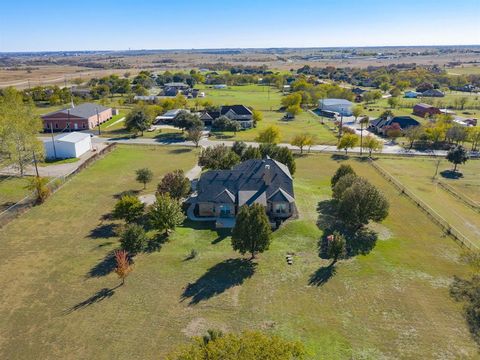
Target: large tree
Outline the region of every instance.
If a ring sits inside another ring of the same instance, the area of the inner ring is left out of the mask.
[[[232,167],[240,162],[240,157],[234,152],[229,148],[222,144],[214,147],[210,147],[203,149],[200,155],[199,160],[199,165],[204,167],[207,169],[217,170],[218,169],[231,169]]]
[[[275,335],[266,334],[256,331],[247,331],[240,334],[224,334],[218,331],[210,331],[207,336],[195,338],[193,343],[188,345],[182,346],[178,350],[167,356],[167,360],[253,360],[257,359],[268,360],[301,360],[306,358],[306,352],[302,343],[295,341],[287,341]]]
[[[340,140],[337,146],[338,149],[342,149],[345,150],[345,154],[347,154],[349,148],[353,148],[357,145],[358,141],[358,136],[354,134],[346,133],[348,134],[343,135]]]
[[[202,129],[204,125],[202,121],[200,119],[198,115],[185,111],[181,111],[176,117],[173,122],[174,126],[179,128],[183,130],[182,131],[194,129]]]
[[[42,129],[42,123],[39,117],[35,113],[34,105],[32,101],[24,102],[22,94],[13,88],[7,88],[2,91],[0,98],[0,161],[12,164],[18,168],[21,176],[23,176],[27,165],[31,163],[34,156],[37,160],[43,158],[43,143],[37,138],[38,134]]]
[[[143,106],[135,106],[127,115],[125,121],[125,126],[128,131],[132,131],[136,134],[140,131],[142,136],[143,136],[145,130],[149,129],[152,123],[152,120],[147,109]]]
[[[187,131],[187,135],[186,138],[188,141],[192,141],[195,145],[195,147],[198,147],[200,141],[201,141],[203,134],[203,130],[200,128],[192,128]]]
[[[157,194],[169,194],[173,198],[178,200],[187,196],[189,192],[191,187],[190,181],[184,174],[183,170],[180,169],[166,174],[158,185],[157,188]]]
[[[143,168],[136,170],[136,180],[144,185],[144,189],[146,189],[146,184],[152,181],[153,177],[153,173],[150,169],[146,168]]]
[[[158,194],[157,199],[153,205],[149,213],[150,221],[153,227],[160,232],[164,232],[166,236],[184,221],[185,217],[183,213],[181,208],[181,204],[175,199],[171,198],[169,194]]]
[[[257,141],[261,143],[273,144],[277,144],[280,140],[280,129],[276,126],[272,125],[260,132],[256,138],[256,142]]]
[[[264,208],[261,204],[254,204],[250,206],[245,205],[241,207],[236,219],[236,223],[232,233],[232,246],[234,250],[238,251],[242,254],[249,252],[251,255],[252,260],[258,252],[263,252],[268,249],[271,241],[272,233],[270,224]]]
[[[121,234],[120,238],[120,242],[122,249],[132,254],[136,254],[144,250],[148,240],[145,231],[143,227],[137,224],[133,223],[134,224],[128,224],[125,228]]]
[[[127,223],[131,223],[136,221],[143,215],[144,209],[144,204],[140,202],[140,200],[135,196],[127,194],[121,197],[122,198],[116,202],[113,212],[113,217],[117,219],[124,219]]]
[[[369,151],[369,156],[371,157],[373,151],[380,151],[383,147],[383,143],[377,138],[375,136],[369,135],[370,136],[366,136],[363,140],[363,148]]]
[[[339,200],[338,207],[338,215],[348,228],[356,230],[367,224],[371,220],[378,222],[386,218],[389,208],[389,204],[384,195],[365,179],[358,177],[353,183],[353,184],[344,191]]]
[[[457,170],[457,166],[460,164],[464,164],[469,158],[468,154],[466,150],[463,146],[459,145],[452,147],[448,152],[446,158],[448,161],[454,164],[454,168],[453,171],[456,172]]]
[[[332,190],[340,179],[344,176],[350,174],[357,175],[351,166],[352,165],[346,164],[341,164],[334,174],[331,179],[331,186]]]
[[[306,146],[312,146],[313,144],[313,136],[307,133],[303,133],[298,135],[297,135],[292,139],[291,144],[293,146],[299,147],[300,149],[300,153],[303,154],[303,148]]]

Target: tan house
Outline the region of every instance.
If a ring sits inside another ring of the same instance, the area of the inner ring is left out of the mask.
[[[236,214],[241,206],[257,203],[265,206],[266,212],[272,222],[278,222],[290,217],[296,212],[293,188],[293,179],[287,166],[268,157],[262,160],[256,159],[248,160],[236,166],[231,170],[223,170],[209,171],[203,174],[198,182],[196,194],[189,199],[190,205],[189,217],[193,220],[203,221],[207,220],[216,221],[217,227],[233,227]]]

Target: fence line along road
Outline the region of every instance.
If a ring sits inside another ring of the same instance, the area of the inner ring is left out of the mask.
[[[60,189],[65,184],[75,175],[107,153],[111,151],[116,147],[116,143],[111,143],[106,147],[93,155],[79,166],[67,174],[56,177],[48,182],[47,186],[50,190],[53,193]],[[36,201],[35,192],[32,192],[21,200],[6,209],[0,213],[0,228],[2,227],[15,218],[35,205]]]
[[[407,188],[373,160],[374,159],[369,158],[369,162],[379,174],[392,184],[403,194],[412,201],[430,217],[433,221],[436,224],[448,235],[458,242],[462,246],[472,250],[477,250],[480,248],[447,221],[427,204]]]

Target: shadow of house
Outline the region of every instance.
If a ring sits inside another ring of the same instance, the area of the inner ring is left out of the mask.
[[[320,268],[311,275],[309,279],[309,285],[316,286],[321,286],[327,283],[336,272],[335,264],[332,262],[330,265],[326,266]]]
[[[181,301],[188,299],[190,299],[189,305],[194,305],[218,295],[235,286],[241,285],[246,279],[251,277],[255,273],[256,264],[246,259],[228,259],[211,267],[209,270],[193,283],[189,283],[186,287],[181,297]]]
[[[231,236],[231,229],[218,229],[216,230],[217,234],[217,238],[211,241],[211,244],[215,244],[219,243],[229,236]]]
[[[103,288],[96,293],[92,296],[85,300],[75,305],[66,311],[65,313],[68,314],[74,311],[80,310],[96,303],[98,303],[113,296],[115,292],[115,291],[120,285],[115,286],[117,287],[111,288]]]
[[[115,270],[116,264],[115,256],[113,251],[108,253],[105,257],[88,272],[87,275],[88,278],[105,276],[109,274],[113,271]]]

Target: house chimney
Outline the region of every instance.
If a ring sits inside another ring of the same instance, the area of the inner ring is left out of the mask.
[[[270,165],[266,164],[268,165],[265,165],[264,178],[265,185],[269,186],[270,185],[271,185],[272,176],[271,173]]]

